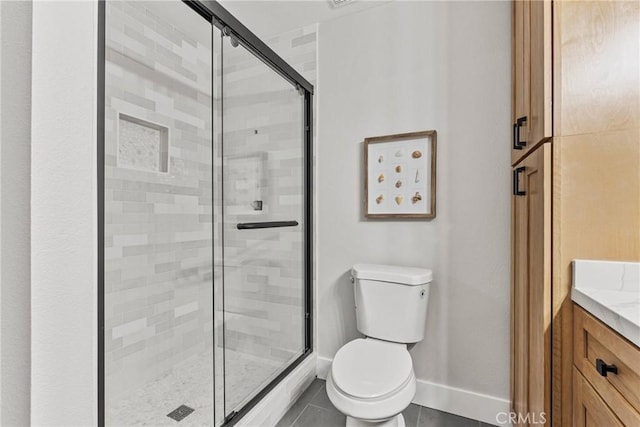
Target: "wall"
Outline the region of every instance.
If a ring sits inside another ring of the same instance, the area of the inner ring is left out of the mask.
[[[96,149],[97,131],[97,2],[33,2],[33,8],[31,206],[31,322],[32,368],[31,385],[31,425],[97,425],[97,247],[97,153]]]
[[[30,371],[30,261],[30,170],[31,78],[31,29],[32,7],[30,2],[5,2],[0,3],[0,252],[0,425],[29,425],[30,400],[29,393]]]
[[[349,280],[350,267],[358,262],[395,264],[431,268],[434,273],[425,339],[411,349],[419,384],[415,402],[495,423],[495,410],[508,410],[509,345],[510,175],[509,153],[510,131],[510,4],[506,2],[394,2],[319,25],[318,162],[318,338],[321,376],[340,345],[358,336],[355,323],[353,290]],[[367,137],[432,129],[438,132],[437,163],[437,218],[431,221],[369,220],[363,219],[363,139]]]

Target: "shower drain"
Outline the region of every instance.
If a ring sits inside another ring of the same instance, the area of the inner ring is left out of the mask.
[[[185,405],[182,405],[167,415],[170,418],[178,422],[182,420],[193,412],[195,410]]]

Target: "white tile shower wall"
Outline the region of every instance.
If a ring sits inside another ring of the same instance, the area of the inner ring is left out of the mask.
[[[196,354],[211,351],[213,326],[212,287],[212,135],[211,26],[185,6],[177,3],[185,15],[193,13],[193,22],[190,28],[177,28],[155,9],[152,3],[107,1],[106,34],[105,210],[105,357],[107,411],[111,400],[167,373],[174,366]],[[140,159],[131,159],[123,169],[117,166],[118,113],[169,128],[169,173],[150,172],[146,166],[136,170],[136,165],[148,163],[145,147],[129,147],[129,154]]]
[[[225,40],[224,55],[224,102],[225,220],[225,348],[267,358],[282,363],[299,354],[303,347],[304,295],[302,230],[305,225],[303,219],[303,134],[302,123],[303,101],[294,87],[240,48],[234,49]],[[317,25],[311,25],[264,41],[308,80],[316,84]],[[272,221],[276,220],[298,220],[300,227],[238,232],[236,222]],[[253,200],[263,200],[263,210],[251,212],[250,205]],[[255,185],[260,188],[256,192],[246,189]]]

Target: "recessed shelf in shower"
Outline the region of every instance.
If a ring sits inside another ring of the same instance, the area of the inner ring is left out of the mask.
[[[118,142],[117,163],[118,167],[130,168],[144,171],[165,173],[168,172],[169,128],[164,126],[142,119],[118,112]]]

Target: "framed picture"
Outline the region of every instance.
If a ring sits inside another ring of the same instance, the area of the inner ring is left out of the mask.
[[[365,179],[365,218],[436,218],[436,130],[418,132],[374,137],[364,139]]]

